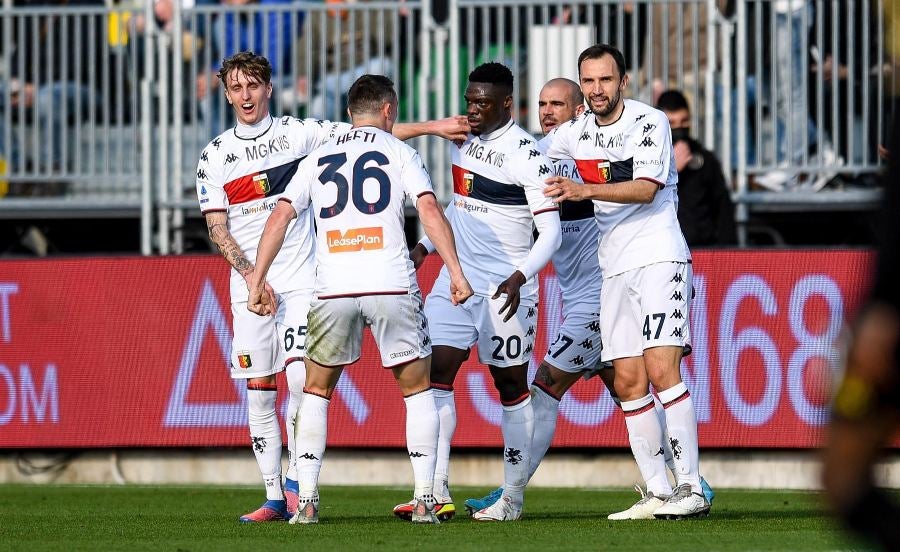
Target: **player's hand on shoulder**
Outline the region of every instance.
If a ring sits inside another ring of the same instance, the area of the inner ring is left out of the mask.
[[[428,255],[428,251],[426,249],[421,243],[417,243],[410,252],[410,258],[414,265],[415,270],[419,269]]]
[[[468,121],[466,116],[458,115],[437,120],[433,122],[433,134],[454,142],[460,144],[466,140],[470,131]]]
[[[498,299],[503,293],[507,296],[506,300],[498,312],[498,314],[505,314],[503,321],[506,322],[517,312],[520,302],[520,287],[526,283],[526,279],[523,273],[518,270],[516,270],[504,281],[499,285],[492,299]]]
[[[450,291],[451,302],[455,305],[461,304],[474,294],[473,290],[467,279],[463,276],[459,278],[451,278]]]
[[[545,180],[547,186],[544,190],[544,195],[553,198],[554,203],[559,203],[565,200],[580,200],[585,198],[584,193],[588,187],[577,184],[570,179],[559,176],[553,176]]]

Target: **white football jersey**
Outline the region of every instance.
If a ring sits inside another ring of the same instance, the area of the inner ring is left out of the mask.
[[[230,232],[249,261],[255,262],[257,247],[268,217],[294,174],[301,160],[326,141],[350,129],[350,124],[310,119],[302,120],[291,117],[267,118],[252,127],[239,124],[221,134],[209,143],[201,154],[197,172],[196,187],[202,214],[217,211],[227,212]],[[314,271],[314,247],[312,217],[302,214],[288,228],[286,238],[269,271],[267,280],[278,293],[311,287]],[[232,302],[246,301],[248,294],[245,282],[238,272],[232,268],[230,286]]]
[[[433,194],[431,181],[419,155],[415,150],[386,132],[371,126],[363,126],[349,131],[315,152],[301,163],[281,200],[290,201],[300,217],[310,206],[315,217],[317,236],[315,294],[320,298],[407,293],[418,290],[414,267],[409,257],[404,228],[404,203],[407,196],[416,199],[425,194]]]
[[[599,228],[595,220],[593,202],[589,200],[580,201],[563,201],[560,206],[562,241],[560,248],[553,254],[552,259],[560,289],[562,298],[562,313],[564,318],[572,312],[597,313],[600,306],[601,274],[598,259]],[[554,173],[577,182],[582,181],[573,160],[553,160]]]
[[[454,186],[454,200],[446,212],[454,232],[459,258],[466,276],[476,294],[489,297],[495,293],[499,284],[506,280],[527,258],[533,243],[533,216],[542,212],[559,210],[552,200],[544,196],[545,180],[552,175],[552,162],[537,149],[533,137],[512,121],[489,134],[470,136],[461,146],[451,145],[452,174]],[[537,279],[532,276],[520,290],[521,303],[528,306],[537,305],[538,295]],[[449,286],[449,276],[444,266],[434,286]]]
[[[624,99],[624,112],[617,121],[600,127],[591,111],[557,127],[541,141],[541,148],[553,159],[569,158],[574,160],[585,184],[605,184],[641,179],[650,181],[661,187],[650,204],[623,204],[599,201],[594,202],[596,218],[600,231],[599,260],[603,276],[608,277],[657,262],[690,260],[690,254],[677,220],[677,175],[668,120],[663,112],[637,101]]]

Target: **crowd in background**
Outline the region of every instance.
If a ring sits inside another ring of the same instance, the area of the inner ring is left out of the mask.
[[[352,13],[333,0],[334,8],[307,13],[292,9],[288,0],[152,0],[154,21],[146,21],[140,3],[130,12],[110,12],[59,19],[45,14],[15,19],[3,41],[10,72],[0,87],[0,156],[12,172],[68,173],[78,161],[65,142],[73,125],[82,120],[108,125],[135,121],[139,113],[138,83],[147,70],[143,51],[150,26],[170,35],[169,47],[181,43],[185,117],[205,121],[213,133],[231,124],[215,72],[222,58],[244,49],[261,53],[271,59],[275,87],[274,112],[340,120],[346,108],[346,91],[353,80],[365,73],[389,74],[397,80],[402,102],[410,72],[396,62],[419,64],[425,54],[416,48],[420,22],[401,6],[398,19],[375,10]],[[890,106],[880,104],[878,78],[890,84],[890,60],[879,58],[878,43],[863,26],[878,21],[879,2],[824,3],[813,0],[745,0],[749,42],[761,44],[746,55],[747,110],[745,127],[747,164],[769,167],[752,179],[753,189],[810,193],[826,187],[843,165],[875,162],[885,134],[877,114],[889,121]],[[460,11],[462,40],[484,57],[495,57],[511,66],[527,57],[527,22],[594,24],[597,35],[622,48],[633,66],[628,68],[643,100],[655,105],[664,90],[678,88],[699,112],[695,92],[705,88],[707,20],[707,4],[649,4],[625,1],[619,4],[551,5],[526,15],[527,7]],[[716,83],[716,130],[727,118],[732,125],[729,167],[738,165],[736,92]],[[112,7],[109,0],[13,0],[14,7]],[[39,130],[41,139],[24,143],[4,126],[24,123]],[[716,0],[719,16],[734,20],[741,0]],[[27,195],[55,194],[62,190],[28,183]],[[183,12],[182,36],[176,39],[174,15],[177,1]],[[468,20],[501,15],[504,26]],[[686,134],[698,147],[701,129],[694,126]],[[446,16],[446,7],[434,1],[435,17]],[[848,174],[862,184],[875,180],[869,175]],[[724,114],[724,97],[732,94],[731,113]],[[196,9],[219,4],[233,9],[220,11]],[[155,79],[171,78],[171,67],[166,75],[155,66]],[[708,151],[718,149],[715,144],[704,144]],[[796,167],[818,167],[804,173]],[[528,108],[523,99],[519,116]]]

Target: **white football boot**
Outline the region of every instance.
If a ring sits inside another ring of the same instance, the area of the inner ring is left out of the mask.
[[[641,494],[641,498],[636,503],[626,510],[608,515],[608,520],[629,520],[654,519],[654,513],[661,507],[662,507],[668,498],[667,496],[657,496],[648,491],[646,493],[640,486],[635,485],[635,489]]]
[[[658,519],[679,519],[701,517],[705,517],[709,514],[710,508],[710,504],[702,493],[693,492],[691,485],[686,483],[677,487],[665,503],[654,512],[654,517]]]
[[[521,518],[522,510],[521,506],[514,506],[508,496],[503,496],[493,504],[485,508],[474,513],[472,517],[476,520],[481,521],[515,521]]]

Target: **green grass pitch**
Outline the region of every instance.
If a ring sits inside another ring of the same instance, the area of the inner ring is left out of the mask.
[[[454,488],[459,513],[455,519],[438,526],[415,526],[391,516],[392,505],[409,499],[410,490],[378,487],[326,487],[321,490],[320,525],[295,527],[286,523],[238,524],[237,517],[262,503],[261,489],[243,487],[113,486],[62,486],[0,485],[0,551],[105,550],[168,550],[172,551],[275,550],[437,550],[518,551],[635,550],[671,551],[744,550],[865,550],[868,544],[847,538],[822,511],[820,494],[811,492],[718,490],[711,516],[704,520],[614,522],[606,520],[607,513],[629,507],[639,496],[631,490],[528,489],[524,519],[513,523],[480,523],[467,518],[461,504],[466,497],[483,495],[489,488]]]

